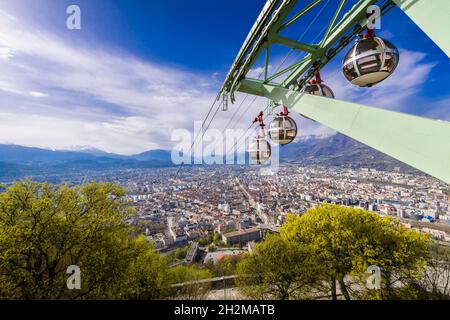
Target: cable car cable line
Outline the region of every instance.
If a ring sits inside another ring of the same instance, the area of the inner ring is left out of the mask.
[[[346,56],[347,62],[344,62],[344,74],[349,81],[360,86],[371,86],[382,81],[390,75],[396,67],[398,62],[398,50],[386,40],[376,37],[373,29],[367,27],[367,32],[363,39],[357,41],[355,45]],[[291,143],[297,135],[298,130],[295,122],[292,118],[288,116],[289,112],[287,106],[283,106],[284,110],[276,116],[270,124],[268,135],[275,144],[284,145]],[[312,65],[306,76],[303,77],[297,88],[301,91],[310,94],[331,98],[335,97],[333,91],[327,86],[323,82],[320,75],[320,69],[326,64],[317,59]],[[262,147],[262,154],[266,154],[265,151],[267,148],[264,143],[256,143],[252,142],[249,148],[251,157],[256,160],[258,164],[262,163],[259,159],[259,150],[253,150]],[[348,37],[346,41],[340,43],[340,47],[332,51],[333,57],[344,48],[357,31],[353,29],[353,34]],[[345,66],[354,66],[357,70],[352,74],[345,74]],[[314,22],[329,2],[328,1],[313,21]],[[324,32],[324,28],[314,39],[312,42]],[[305,85],[305,80],[314,76],[316,78],[309,80]],[[362,51],[357,51],[358,45],[362,47]],[[325,26],[329,31],[332,26]],[[357,62],[360,68],[357,69]],[[366,18],[370,18],[369,13]],[[384,61],[391,59],[387,63]],[[259,133],[257,140],[261,135]],[[378,62],[374,64],[374,60]],[[279,75],[276,71],[275,75]],[[352,75],[353,79],[349,79]]]
[[[296,41],[301,41],[322,14],[330,2],[332,0],[327,0],[327,1],[318,12],[314,18],[303,32]],[[278,73],[291,54],[295,51],[292,47],[289,51],[285,56],[277,67],[274,73]],[[325,31],[328,26],[325,26],[314,38],[312,41],[313,42]],[[248,131],[253,125],[253,123],[244,133],[238,140],[239,141],[246,135]],[[256,100],[258,96],[255,96],[251,103],[247,106],[247,110]],[[233,151],[233,155],[242,144],[237,147],[235,143],[234,147],[236,147]],[[236,123],[240,121],[245,113],[245,110],[244,112]],[[263,75],[264,71],[262,71],[259,76],[258,79]],[[264,121],[267,119],[268,115],[265,116]],[[299,57],[301,54],[299,52]],[[249,95],[247,93],[246,97]],[[264,112],[268,109],[266,108]],[[244,139],[244,143],[245,141],[247,139]],[[230,152],[228,150],[227,154]],[[296,124],[295,127],[296,130]]]
[[[326,99],[302,92],[306,86],[323,67],[327,65],[355,39],[356,43],[346,56],[340,69],[349,82],[360,87],[368,87],[378,84],[394,72],[398,61],[397,49],[382,39],[378,39],[368,32],[366,36],[360,37],[364,30],[376,27],[379,18],[396,7],[403,11],[450,58],[450,43],[445,36],[445,30],[449,29],[450,21],[445,13],[450,9],[450,2],[436,2],[423,0],[358,0],[351,6],[346,6],[346,0],[339,1],[333,17],[329,19],[328,28],[319,44],[299,42],[280,34],[284,29],[293,27],[294,22],[309,20],[304,16],[324,0],[304,1],[302,8],[298,10],[299,0],[270,0],[260,13],[239,51],[222,85],[221,92],[229,95],[234,102],[234,94],[238,92],[264,97],[276,103],[284,103],[290,100],[288,107],[304,117],[315,121],[450,184],[449,157],[450,147],[445,139],[450,133],[450,122],[399,112],[394,112],[377,107],[342,100]],[[269,50],[274,44],[308,53],[298,61],[291,62],[280,71],[267,77],[269,66]],[[254,79],[248,75],[265,49],[266,55],[264,68],[266,76],[263,80]]]
[[[327,1],[318,12],[314,18],[309,24],[307,27],[298,38],[297,41],[302,41],[302,40],[312,27],[320,16],[321,16],[326,7],[328,6],[331,0],[327,0]],[[293,48],[290,48],[289,52],[286,54],[280,63],[277,67],[275,71],[275,73],[279,72],[283,65],[287,60],[291,54],[295,51]],[[312,41],[314,42],[325,30],[327,26],[326,25]],[[257,97],[255,97],[252,101],[247,107],[246,109],[248,112],[248,108],[255,102]],[[264,73],[264,70],[259,74],[258,78],[259,80]],[[244,112],[236,123],[238,123],[242,118],[245,113],[245,110]],[[229,122],[223,131],[225,131],[228,127],[231,122],[231,119]],[[249,94],[246,94],[246,95],[243,101],[245,101]],[[241,102],[241,103],[238,108],[239,110],[243,103],[244,102]],[[236,111],[232,118],[234,118],[235,114],[237,114],[237,111]]]
[[[219,91],[210,108],[206,116],[202,122],[201,130],[199,132],[192,143],[191,147],[190,148],[189,155],[190,155],[198,138],[202,132],[205,124],[213,109],[220,97],[220,91]],[[184,160],[179,166],[177,171],[173,179],[176,180],[178,177],[181,170],[184,165]],[[222,105],[223,101],[222,101],[219,105],[214,114],[212,118],[213,120],[215,116],[216,116],[217,112],[221,105]],[[165,202],[167,193],[166,192],[163,198],[163,203]],[[212,120],[211,120],[208,125],[208,129],[210,125],[211,124]],[[191,155],[190,158],[192,159]]]
[[[206,130],[203,131],[204,125],[215,105],[219,99],[220,95],[220,89],[217,96],[209,110],[202,124],[201,130],[197,135],[192,144],[190,149],[189,154],[191,153],[201,133],[203,132],[202,137],[203,140],[204,133],[208,130],[218,111],[223,102],[223,100],[214,114],[209,123]],[[322,7],[298,39],[300,42],[317,20],[323,12],[330,2],[332,0],[328,0]],[[232,117],[223,130],[224,133],[226,130],[246,100],[250,94],[246,94],[246,95],[236,110]],[[291,48],[276,69],[275,73],[279,71],[284,63],[294,50],[295,49]],[[182,162],[179,169],[176,174],[174,180],[178,177],[180,171],[184,164],[184,162]],[[256,95],[255,97],[246,108],[247,112],[250,106],[256,101],[257,97]],[[312,40],[315,41],[325,29],[325,28]],[[236,122],[237,123],[241,120],[246,112],[244,112]],[[260,79],[264,72],[263,71],[259,74],[258,79]],[[267,109],[267,106],[264,111],[264,113]],[[267,119],[267,115],[264,119]],[[239,140],[243,138],[241,136]],[[245,136],[245,132],[243,136]]]
[[[211,124],[218,112],[223,103],[224,102],[221,102],[216,109],[216,110],[207,126],[205,130],[203,130],[203,124],[201,129],[197,135],[196,140],[195,138],[190,148],[190,151],[188,152],[190,157],[190,159],[192,159],[192,155],[191,154],[197,140],[201,133],[203,139],[205,133],[209,128]],[[184,164],[184,160],[180,165],[178,170],[174,178],[175,179],[177,179],[180,172],[185,163]],[[206,122],[205,120],[204,124]]]

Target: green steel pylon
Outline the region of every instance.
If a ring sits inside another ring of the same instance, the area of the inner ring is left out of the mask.
[[[222,93],[229,93],[232,102],[236,91],[267,97],[276,103],[285,104],[301,115],[325,125],[350,137],[450,184],[450,122],[429,119],[352,103],[305,94],[297,90],[313,75],[315,68],[321,68],[339,53],[367,24],[366,11],[368,7],[381,1],[374,0],[360,0],[337,22],[347,0],[340,0],[335,14],[322,40],[314,44],[304,43],[281,36],[280,32],[296,23],[306,13],[319,4],[323,0],[310,0],[300,12],[290,15],[298,0],[268,0],[260,15],[251,30],[229,72],[222,88]],[[449,57],[450,43],[446,31],[450,29],[450,0],[394,0],[382,2],[381,13],[385,14],[397,4]],[[280,44],[306,53],[302,59],[269,77],[268,71],[270,47],[274,44]],[[265,68],[263,80],[252,79],[245,76],[263,51],[265,55]]]

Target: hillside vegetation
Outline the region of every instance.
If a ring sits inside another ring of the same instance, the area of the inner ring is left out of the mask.
[[[315,299],[321,297],[355,299],[448,298],[449,285],[442,286],[450,271],[448,250],[433,246],[427,236],[402,226],[397,221],[365,211],[331,205],[324,205],[311,209],[302,216],[291,215],[278,234],[268,236],[256,246],[254,252],[245,256],[240,261],[226,260],[217,265],[168,267],[172,261],[156,252],[152,244],[147,242],[145,237],[139,235],[132,222],[136,212],[126,199],[124,189],[110,183],[92,183],[75,187],[25,181],[21,181],[0,192],[0,299],[158,299],[177,298],[190,299],[206,297],[210,285],[195,281],[219,276],[238,274],[237,283],[246,297],[261,299]],[[373,290],[366,288],[368,266],[378,266],[381,270],[380,288]],[[81,288],[70,290],[67,285],[68,266],[79,266],[81,278]],[[190,283],[175,289],[172,284]]]

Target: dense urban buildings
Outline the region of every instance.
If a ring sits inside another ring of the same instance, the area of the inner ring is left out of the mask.
[[[407,226],[431,234],[436,241],[450,242],[450,198],[448,185],[426,175],[397,172],[389,172],[366,168],[353,169],[340,167],[308,166],[300,166],[293,164],[283,164],[275,175],[262,175],[259,168],[255,166],[206,166],[184,167],[176,177],[177,168],[135,169],[98,174],[89,177],[96,180],[116,182],[126,188],[131,203],[138,208],[139,222],[149,241],[153,241],[157,249],[165,251],[217,233],[225,245],[245,246],[250,241],[259,241],[266,232],[277,232],[277,228],[283,224],[288,213],[301,214],[309,208],[325,202],[361,208],[383,215],[397,217]],[[78,183],[87,181],[86,176],[79,176]]]
[[[325,202],[366,209],[384,216],[391,216],[400,219],[406,226],[431,234],[436,241],[450,242],[450,202],[449,185],[426,175],[397,172],[389,172],[366,168],[358,168],[354,169],[328,166],[301,166],[294,164],[282,164],[277,173],[272,175],[262,174],[258,166],[201,166],[185,167],[176,175],[178,168],[133,169],[98,172],[68,177],[52,177],[57,180],[83,183],[92,180],[113,182],[121,185],[127,190],[130,204],[136,206],[138,213],[138,220],[129,222],[138,224],[148,240],[153,242],[158,250],[169,252],[175,248],[184,246],[191,242],[216,234],[223,243],[224,248],[232,246],[247,250],[249,242],[260,241],[266,232],[275,232],[285,221],[287,214],[302,214],[309,208]],[[202,251],[193,246],[188,263],[192,263],[192,252]],[[200,245],[200,249],[207,250]]]

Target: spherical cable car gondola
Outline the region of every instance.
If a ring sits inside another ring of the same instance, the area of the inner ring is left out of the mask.
[[[271,147],[269,142],[267,141],[264,130],[265,125],[263,119],[263,112],[260,112],[258,116],[255,119],[253,123],[258,122],[260,127],[258,136],[256,137],[250,142],[248,151],[250,158],[258,164],[262,164],[266,162],[271,156]]]
[[[288,116],[289,114],[288,108],[284,105],[284,110],[275,117],[270,124],[268,131],[268,135],[273,142],[280,145],[286,145],[292,142],[295,138],[297,134],[297,126],[295,122],[292,118]]]
[[[305,87],[304,91],[309,94],[331,98],[335,98],[334,94],[330,87],[326,86],[328,85],[323,84],[323,80],[321,78],[320,73],[321,72],[317,71],[315,77],[315,79],[310,80],[308,84]]]
[[[399,59],[399,53],[397,48],[387,40],[375,36],[373,29],[369,29],[363,38],[357,41],[347,54],[343,63],[343,72],[348,81],[355,85],[362,87],[370,87],[381,82],[392,74],[398,65]]]

